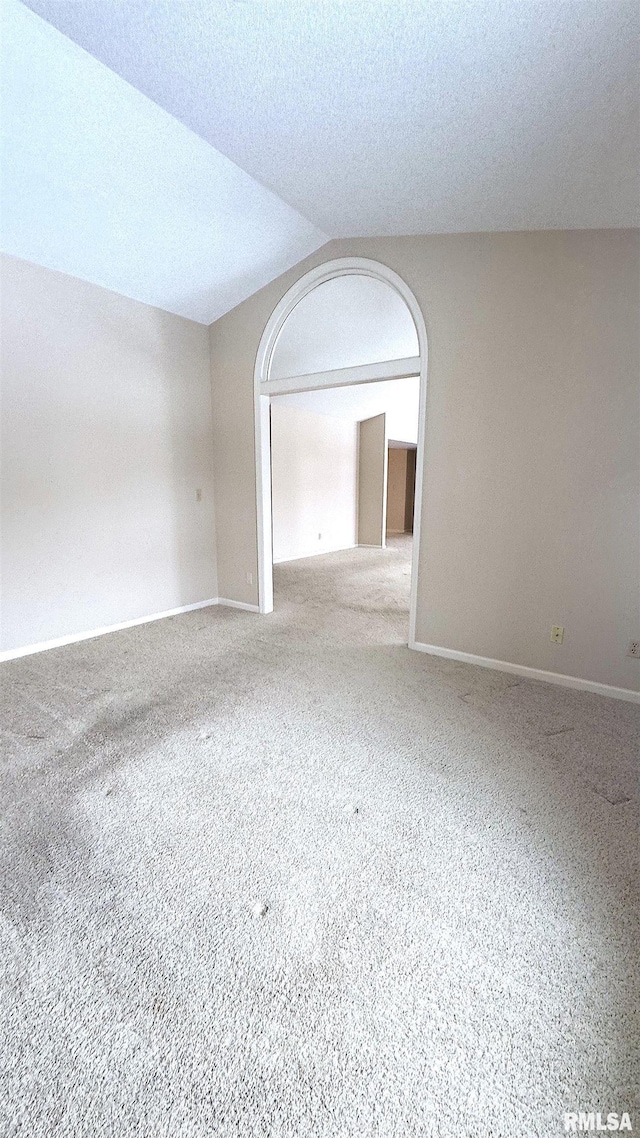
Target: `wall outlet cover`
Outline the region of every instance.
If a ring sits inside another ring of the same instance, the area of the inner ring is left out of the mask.
[[[627,655],[632,658],[640,660],[640,640],[629,640]]]
[[[564,626],[553,626],[551,630],[551,641],[555,643],[562,644],[564,635]]]

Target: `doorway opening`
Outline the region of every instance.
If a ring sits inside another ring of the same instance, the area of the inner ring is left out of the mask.
[[[427,361],[426,329],[420,308],[411,290],[392,270],[374,261],[350,258],[326,263],[302,277],[281,300],[267,324],[259,347],[255,371],[255,404],[259,595],[260,612],[273,610],[273,560],[286,560],[296,543],[283,551],[273,546],[271,407],[297,406],[334,400],[369,406],[377,388],[400,390],[403,384],[414,384],[418,424],[412,435],[393,427],[384,409],[375,414],[352,414],[357,426],[358,482],[355,544],[381,546],[413,533],[409,627],[409,647],[415,642],[426,399]],[[376,489],[365,502],[365,481]],[[317,529],[319,546],[323,544],[325,529]],[[325,550],[317,547],[304,551],[300,556]],[[365,479],[360,461],[371,467]],[[392,487],[387,480],[391,469]]]
[[[415,466],[419,403],[419,377],[415,377],[271,396],[272,543],[274,564],[362,546],[385,549],[388,539],[404,536],[404,548],[409,550],[413,525]]]

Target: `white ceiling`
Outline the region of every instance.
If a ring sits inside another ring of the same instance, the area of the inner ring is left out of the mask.
[[[334,236],[638,225],[638,57],[640,6],[636,0],[132,0],[0,0],[3,25],[2,247],[5,251],[208,324]]]
[[[638,57],[640,5],[634,0],[246,0],[28,0],[30,6],[332,236],[627,226],[638,224]]]
[[[388,360],[419,356],[419,343],[414,323],[406,303],[390,284],[364,275],[346,275],[330,280],[316,287],[297,304],[283,325],[272,355],[269,379],[276,379]]]
[[[387,416],[387,434],[390,439],[411,443],[417,443],[419,399],[419,377],[408,378],[298,393],[274,397],[280,403],[321,414],[353,421],[359,421],[385,412]]]
[[[326,242],[326,235],[218,151],[43,20],[14,0],[2,0],[2,249],[24,259],[99,284],[130,297],[208,324]]]

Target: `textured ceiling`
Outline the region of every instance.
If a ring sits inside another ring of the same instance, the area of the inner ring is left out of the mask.
[[[29,0],[30,6],[332,236],[551,228],[611,227],[638,224],[638,41],[640,6],[636,0],[252,0]]]
[[[283,325],[272,355],[269,378],[276,379],[377,362],[419,356],[419,343],[412,317],[405,302],[390,284],[364,275],[344,275],[320,284],[300,300]]]
[[[212,146],[32,12],[12,0],[2,0],[2,246],[5,252],[104,286],[132,298],[208,324],[327,241],[324,234]]]

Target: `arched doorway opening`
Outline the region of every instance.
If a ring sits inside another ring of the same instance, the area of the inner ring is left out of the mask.
[[[273,611],[272,528],[270,398],[278,395],[419,376],[419,406],[415,481],[416,487],[414,511],[408,646],[415,644],[427,388],[427,335],[423,314],[413,292],[395,272],[379,262],[361,258],[343,258],[322,264],[301,277],[285,294],[269,318],[258,349],[254,375],[259,609],[262,614]],[[305,311],[305,301],[312,296],[318,307],[312,320]],[[359,279],[359,285],[348,289],[343,278]],[[342,285],[321,291],[322,287],[339,280]]]

